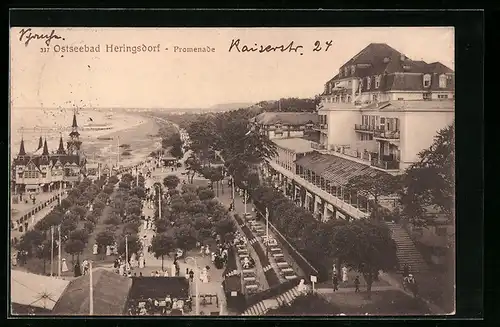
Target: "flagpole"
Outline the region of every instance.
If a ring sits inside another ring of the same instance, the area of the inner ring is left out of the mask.
[[[62,250],[61,233],[61,225],[59,225],[58,228],[58,276],[60,279],[61,275],[61,270]]]
[[[266,233],[267,245],[269,245],[269,211],[267,207],[266,208]],[[268,246],[266,246],[266,254],[268,251]]]
[[[51,228],[51,270],[50,274],[51,278],[53,275],[53,263],[54,255],[53,251],[54,247],[54,230],[52,225]]]
[[[93,299],[93,278],[92,265],[92,261],[90,260],[88,261],[89,267],[89,315],[93,315],[94,314]]]

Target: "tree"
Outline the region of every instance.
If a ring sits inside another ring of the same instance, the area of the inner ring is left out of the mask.
[[[115,241],[115,237],[113,232],[109,230],[105,230],[96,235],[96,239],[95,239],[98,246],[102,249],[103,249],[102,253],[105,253],[105,250],[107,246],[111,246]]]
[[[79,261],[79,256],[83,251],[85,247],[85,245],[81,240],[75,239],[69,239],[69,240],[65,242],[65,252],[71,255],[72,257],[72,267],[74,264],[74,256],[77,255]]]
[[[350,179],[344,187],[344,189],[364,195],[368,198],[373,198],[372,207],[372,218],[379,219],[379,202],[380,198],[384,196],[395,195],[399,187],[399,178],[385,173],[381,173],[371,177],[367,177],[363,175],[356,176]]]
[[[162,138],[162,146],[165,150],[166,149],[170,148],[170,152],[172,156],[179,159],[182,158],[183,154],[183,148],[182,150],[183,143],[180,137],[180,133],[175,132],[170,135],[166,138]]]
[[[180,182],[180,178],[175,175],[169,175],[165,177],[163,181],[163,185],[169,189],[176,189]]]
[[[36,257],[43,260],[43,273],[45,276],[46,272],[46,261],[52,259],[52,254],[56,255],[58,250],[57,242],[53,242],[53,250],[51,250],[52,242],[50,239],[48,240],[43,240],[41,244],[39,244],[34,248]]]
[[[390,234],[389,230],[386,226],[379,222],[371,220],[360,220],[350,222],[344,221],[336,221],[333,226],[329,226],[331,233],[330,243],[324,245],[330,252],[331,256],[337,258],[339,262],[338,268],[342,262],[349,268],[359,271],[363,275],[367,285],[368,298],[371,296],[371,289],[373,281],[377,277],[380,270],[387,271],[395,269],[397,266],[396,245]]]
[[[141,199],[144,199],[146,195],[145,189],[144,188],[139,186],[140,187],[135,187],[131,189],[130,195],[135,196],[136,196]]]
[[[187,165],[189,183],[190,182],[192,185],[194,177],[196,173],[201,171],[202,166],[200,160],[193,154],[190,155],[185,161],[186,167]]]
[[[198,196],[201,201],[209,200],[214,198],[215,196],[214,191],[208,188],[199,188],[198,191]]]
[[[160,233],[162,234],[157,234],[153,237],[151,245],[152,251],[157,259],[158,258],[161,257],[162,261],[162,270],[164,270],[164,255],[169,255],[169,253],[175,250],[175,240],[171,235],[164,233]]]
[[[81,241],[85,244],[87,244],[89,236],[88,232],[84,229],[76,229],[70,233],[69,238],[71,240],[77,240]]]
[[[174,236],[177,242],[177,246],[182,249],[186,250],[186,251],[194,248],[198,239],[198,234],[197,232],[192,226],[188,225],[182,225],[174,228]]]
[[[420,160],[408,168],[403,176],[403,183],[404,187],[401,191],[400,201],[403,207],[403,215],[416,226],[426,226],[428,223],[425,218],[427,209],[431,207],[438,208],[441,213],[444,213],[451,222],[454,218],[455,174],[455,157],[454,122],[453,124],[439,131],[430,147],[420,152],[418,156]]]

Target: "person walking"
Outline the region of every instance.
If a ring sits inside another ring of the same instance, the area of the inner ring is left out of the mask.
[[[334,274],[332,278],[333,290],[334,292],[338,290],[338,278],[337,274]]]
[[[360,285],[360,283],[359,276],[356,276],[354,282],[355,287],[355,291],[356,293],[360,291],[359,287]]]

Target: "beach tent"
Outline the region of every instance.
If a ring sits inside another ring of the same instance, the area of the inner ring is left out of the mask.
[[[11,270],[10,277],[10,284],[11,302],[14,308],[20,306],[52,310],[69,284],[69,281],[25,272],[16,270]]]
[[[129,291],[133,281],[129,277],[124,277],[103,268],[93,269],[93,285],[94,315],[121,315],[124,313]],[[53,309],[53,314],[60,315],[89,315],[90,305],[90,290],[90,280],[89,275],[84,275],[70,282],[64,293],[56,304]]]

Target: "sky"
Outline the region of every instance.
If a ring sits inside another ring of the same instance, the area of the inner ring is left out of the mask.
[[[285,97],[311,97],[322,92],[324,83],[336,75],[340,66],[355,55],[370,43],[386,43],[411,59],[432,62],[439,61],[454,70],[454,31],[452,27],[385,28],[365,28],[117,28],[56,28],[54,33],[62,39],[51,39],[47,53],[42,48],[47,48],[43,39],[32,39],[25,45],[28,34],[51,34],[53,28],[33,28],[20,39],[21,28],[12,28],[10,40],[10,72],[11,108],[47,108],[75,106],[89,108],[204,108],[223,103],[253,103]],[[240,39],[240,51],[243,45],[287,45],[293,40],[293,46],[303,45],[297,52],[237,52],[235,46],[229,51],[232,40]],[[122,53],[106,52],[107,45],[124,45],[159,46],[160,52]],[[100,52],[88,53],[61,53],[61,47],[84,46],[100,46]],[[215,48],[215,52],[191,53],[173,51],[175,46],[182,48],[195,47]],[[321,51],[313,51],[316,41],[321,41]],[[332,44],[327,51],[325,42],[330,40]]]

